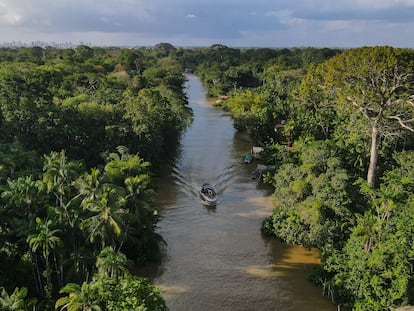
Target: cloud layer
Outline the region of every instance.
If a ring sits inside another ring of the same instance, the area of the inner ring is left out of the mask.
[[[366,45],[389,45],[407,47],[414,47],[414,0],[351,0],[347,1],[309,0],[298,1],[266,0],[249,1],[245,0],[195,0],[81,0],[0,0],[0,26],[2,30],[1,41],[22,41],[27,42],[39,40],[60,42],[71,41],[75,43],[80,41],[89,42],[93,45],[121,45],[126,46],[151,45],[161,42],[169,42],[177,46],[209,45],[219,43],[235,46],[267,46],[272,47],[307,46],[348,47]]]

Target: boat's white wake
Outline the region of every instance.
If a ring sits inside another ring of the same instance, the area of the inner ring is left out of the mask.
[[[221,204],[225,190],[231,185],[234,178],[237,167],[240,163],[232,162],[222,169],[220,174],[214,177],[208,177],[192,172],[182,172],[178,166],[172,168],[172,172],[171,175],[174,182],[182,191],[195,199],[199,200],[201,185],[207,182],[211,184],[215,189],[217,193],[217,204]]]

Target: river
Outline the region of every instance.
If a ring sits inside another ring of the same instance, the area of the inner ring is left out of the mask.
[[[160,207],[160,218],[157,231],[162,235],[167,244],[163,261],[152,267],[147,267],[145,275],[151,279],[152,283],[160,287],[170,311],[269,310],[333,311],[337,308],[322,296],[322,290],[314,286],[306,280],[306,276],[320,262],[316,251],[286,244],[261,235],[260,228],[263,218],[270,215],[272,210],[271,189],[250,178],[254,164],[243,164],[243,156],[252,147],[249,142],[234,130],[231,117],[218,108],[213,107],[206,97],[204,88],[196,76],[187,75],[186,90],[190,106],[194,112],[194,122],[182,137],[179,151],[161,178],[161,185],[157,195],[157,203]],[[205,207],[201,204],[198,194],[199,189],[205,181],[214,185],[218,193],[219,202],[216,208]]]

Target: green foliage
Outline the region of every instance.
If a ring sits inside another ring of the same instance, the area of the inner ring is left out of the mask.
[[[59,291],[62,294],[68,294],[68,296],[65,296],[58,299],[55,304],[55,309],[71,311],[89,310],[92,311],[100,311],[102,310],[98,303],[97,298],[93,296],[90,284],[84,283],[80,286],[74,283],[69,283]]]
[[[152,310],[157,311],[167,310],[165,302],[161,296],[158,288],[150,284],[148,280],[130,275],[126,267],[127,260],[124,254],[117,252],[110,248],[106,248],[101,251],[96,263],[98,272],[90,283],[85,282],[80,286],[74,283],[69,283],[59,291],[62,294],[69,294],[58,299],[55,305],[55,309],[64,310],[94,310],[98,311],[137,310]]]
[[[412,227],[412,152],[397,153],[394,159],[388,158],[393,149],[403,148],[401,137],[409,141],[410,137],[400,129],[410,129],[412,118],[412,106],[409,98],[412,87],[412,51],[387,47],[367,48],[348,50],[316,66],[310,66],[299,87],[292,90],[292,106],[288,113],[291,118],[294,157],[282,158],[282,153],[274,152],[273,161],[279,164],[274,179],[276,207],[272,216],[263,221],[262,230],[290,242],[316,247],[321,251],[322,271],[315,279],[328,290],[328,294],[345,309],[360,310],[383,310],[391,307],[412,303],[412,241],[414,237]],[[377,187],[373,188],[377,162],[380,166]],[[367,181],[363,182],[360,178],[368,171]],[[308,135],[318,140],[303,140]]]
[[[99,302],[102,310],[114,311],[121,310],[149,310],[160,311],[167,310],[165,302],[160,295],[160,290],[149,283],[147,279],[139,278],[130,275],[124,277],[116,280],[98,276],[96,280],[91,285],[93,291],[94,289],[96,297],[99,297]]]
[[[10,296],[3,287],[1,289],[0,304],[0,309],[3,311],[27,311],[32,310],[32,306],[33,306],[35,301],[31,300],[27,298],[27,288],[16,288]]]
[[[163,150],[167,150],[169,145],[177,140],[179,134],[184,130],[191,120],[191,112],[185,107],[183,99],[175,97],[168,88],[162,87],[155,89],[144,89],[139,92],[138,96],[134,96],[125,98],[125,112],[124,117],[131,125],[131,130],[138,141],[140,146],[139,151],[142,156],[154,163],[159,163]]]
[[[19,176],[38,171],[40,168],[38,164],[38,158],[35,152],[26,150],[22,145],[17,142],[10,143],[0,143],[0,184],[4,184],[9,177],[13,179]]]
[[[321,252],[321,270],[314,278],[343,309],[378,310],[414,303],[413,288],[414,229],[413,224],[414,158],[411,150],[414,145],[413,135],[403,129],[410,129],[412,118],[413,54],[411,50],[388,47],[368,47],[346,50],[306,48],[278,49],[237,49],[218,44],[208,48],[178,49],[167,43],[162,43],[151,49],[92,48],[82,45],[74,49],[28,48],[0,50],[0,180],[2,193],[0,199],[0,264],[8,268],[0,273],[1,280],[13,294],[2,291],[0,302],[5,310],[50,309],[57,298],[56,310],[167,310],[159,290],[146,281],[127,274],[126,267],[130,260],[137,264],[156,258],[162,238],[155,232],[156,212],[154,205],[153,174],[170,148],[175,148],[180,135],[193,119],[183,88],[182,70],[186,68],[197,73],[211,96],[228,95],[222,106],[233,114],[236,129],[247,132],[255,145],[265,146],[263,160],[277,169],[265,178],[275,186],[276,207],[272,215],[263,221],[262,232],[309,247],[316,246]],[[367,171],[371,144],[378,153],[377,187],[361,179]],[[40,302],[36,306],[26,297],[37,297]],[[58,298],[58,289],[67,296]]]
[[[290,127],[285,127],[287,119],[290,113],[290,92],[297,83],[297,77],[291,72],[276,73],[269,69],[266,75],[266,85],[253,89],[246,89],[234,92],[230,98],[225,101],[225,108],[231,112],[234,119],[234,126],[240,131],[244,131],[251,137],[255,144],[264,145],[272,144],[276,142],[286,144],[290,144],[291,138]]]
[[[155,232],[156,211],[153,205],[153,193],[148,162],[144,161],[136,155],[129,154],[125,147],[118,147],[119,153],[111,153],[104,170],[93,169],[90,174],[77,162],[67,160],[64,152],[58,153],[54,152],[44,157],[44,169],[37,179],[32,176],[20,177],[15,180],[9,179],[1,195],[2,205],[0,217],[4,224],[1,228],[0,237],[11,243],[8,252],[5,247],[1,252],[0,261],[6,263],[8,255],[14,258],[22,257],[20,262],[14,262],[10,269],[15,269],[19,265],[23,265],[23,258],[29,246],[31,253],[26,259],[28,265],[36,272],[28,289],[38,291],[38,297],[46,300],[46,306],[51,304],[57,289],[63,286],[65,280],[82,280],[89,275],[94,273],[91,263],[102,248],[109,246],[118,249],[126,249],[128,257],[136,263],[152,259],[156,254],[160,239]],[[102,263],[116,257],[102,253]],[[112,267],[108,272],[110,276],[119,275]],[[127,257],[118,257],[125,262]],[[61,274],[64,265],[66,274]],[[7,281],[7,274],[1,274]],[[108,269],[100,264],[100,269]]]
[[[222,45],[214,45],[209,48],[193,50],[190,56],[188,51],[184,56],[183,54],[184,68],[196,69],[195,71],[204,83],[207,89],[208,95],[215,96],[231,93],[235,90],[249,88],[256,88],[262,84],[267,83],[266,72],[267,68],[272,67],[276,69],[280,72],[306,68],[315,63],[319,63],[339,53],[339,50],[329,49],[301,48],[285,49],[269,49],[267,48],[239,50]]]
[[[167,148],[167,141],[174,145],[181,132],[191,120],[191,112],[188,108],[182,87],[183,82],[180,63],[171,56],[165,57],[153,63],[152,55],[148,52],[119,50],[119,55],[116,51],[95,49],[85,46],[79,46],[74,50],[64,50],[63,54],[68,56],[58,60],[51,58],[48,63],[43,64],[18,62],[2,63],[0,67],[0,104],[2,136],[0,142],[20,141],[26,149],[35,149],[41,154],[64,149],[70,157],[84,160],[91,166],[101,163],[100,154],[119,145],[127,145],[133,151],[141,151],[142,155],[153,160]],[[155,87],[162,87],[161,96],[151,96],[151,104],[171,118],[157,119],[157,126],[152,129],[152,124],[142,124],[142,122],[153,122],[153,117],[139,120],[143,127],[151,130],[144,133],[145,139],[140,140],[136,137],[142,133],[131,130],[137,124],[131,124],[130,114],[147,113],[142,110],[135,111],[126,105],[130,102],[149,101],[145,98],[138,97],[137,90]],[[158,150],[145,150],[148,141],[152,141]],[[56,52],[56,57],[62,56]]]
[[[262,231],[287,241],[320,248],[322,264],[321,273],[315,279],[342,308],[360,310],[382,310],[395,306],[412,303],[412,218],[411,214],[412,192],[410,166],[411,156],[404,152],[392,159],[393,150],[412,149],[412,136],[402,129],[412,129],[413,112],[412,108],[413,56],[412,50],[387,47],[366,47],[341,51],[314,48],[270,50],[245,50],[237,56],[227,46],[215,45],[206,50],[199,49],[190,57],[188,51],[185,60],[190,62],[212,96],[230,95],[221,105],[233,114],[236,129],[247,132],[254,144],[266,146],[262,155],[266,164],[275,165],[276,171],[272,181],[276,206],[272,215],[263,221]],[[380,183],[373,189],[375,174]],[[369,182],[360,182],[365,173]]]
[[[124,276],[128,273],[127,264],[127,259],[125,255],[119,252],[114,251],[112,248],[108,247],[102,250],[97,258],[96,264],[98,271],[97,273],[100,275],[104,275],[111,279],[117,279]]]
[[[260,155],[262,160],[266,163],[279,167],[281,164],[295,161],[295,155],[288,150],[292,149],[288,147],[285,145],[276,144],[268,146],[263,150]]]
[[[275,207],[272,218],[273,228],[273,234],[287,241],[304,245],[309,247],[316,246],[320,248],[327,247],[331,244],[341,243],[341,239],[346,238],[346,234],[343,230],[342,224],[352,221],[352,216],[347,185],[348,181],[348,176],[345,170],[341,168],[340,163],[326,143],[319,141],[312,141],[302,144],[298,142],[293,147],[297,157],[298,164],[290,163],[282,164],[276,172],[273,179],[275,203]],[[266,221],[266,227],[271,226]]]
[[[51,220],[43,221],[39,218],[36,218],[37,229],[38,233],[28,236],[29,245],[35,253],[39,247],[41,248],[43,257],[48,258],[50,254],[51,250],[52,250],[60,245],[61,241],[55,234],[60,231],[57,229],[51,229],[50,227],[53,223]]]
[[[84,207],[88,210],[89,217],[86,218],[80,223],[81,229],[85,230],[88,234],[88,240],[92,243],[99,239],[102,247],[109,246],[117,247],[125,238],[125,227],[123,219],[127,217],[127,212],[124,208],[125,202],[120,191],[116,187],[108,186],[104,186],[99,195],[96,199],[87,201]]]
[[[306,110],[312,109],[312,116],[304,121],[310,131],[312,127],[319,126],[326,138],[330,138],[339,119],[349,123],[356,120],[364,125],[356,125],[360,131],[356,135],[370,139],[370,155],[367,179],[370,184],[374,185],[377,167],[378,151],[380,147],[380,138],[401,137],[401,129],[407,129],[414,132],[412,115],[414,111],[410,97],[414,82],[412,71],[412,65],[414,61],[414,54],[411,50],[394,48],[386,47],[366,47],[348,50],[317,66],[311,67],[302,81],[299,93],[300,103],[304,110],[299,116],[304,116]],[[361,144],[361,138],[353,139],[357,144]],[[354,117],[357,112],[362,118],[358,119]],[[344,135],[343,130],[335,136]],[[349,131],[352,136],[356,131]],[[359,145],[351,146],[359,149]]]
[[[361,192],[365,194],[368,205],[367,210],[362,214],[358,215],[356,223],[351,229],[351,233],[343,248],[335,252],[328,254],[323,263],[323,268],[332,275],[327,282],[334,293],[337,302],[350,309],[357,310],[382,310],[394,306],[412,304],[414,298],[412,294],[413,244],[414,235],[413,192],[414,181],[413,168],[413,151],[394,154],[397,164],[394,169],[386,172],[378,189],[374,189],[365,182],[361,182]]]

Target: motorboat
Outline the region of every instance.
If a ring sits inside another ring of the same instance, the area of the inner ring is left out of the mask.
[[[216,205],[217,201],[217,195],[216,191],[212,185],[208,183],[204,183],[200,191],[200,197],[205,205],[214,206]]]

